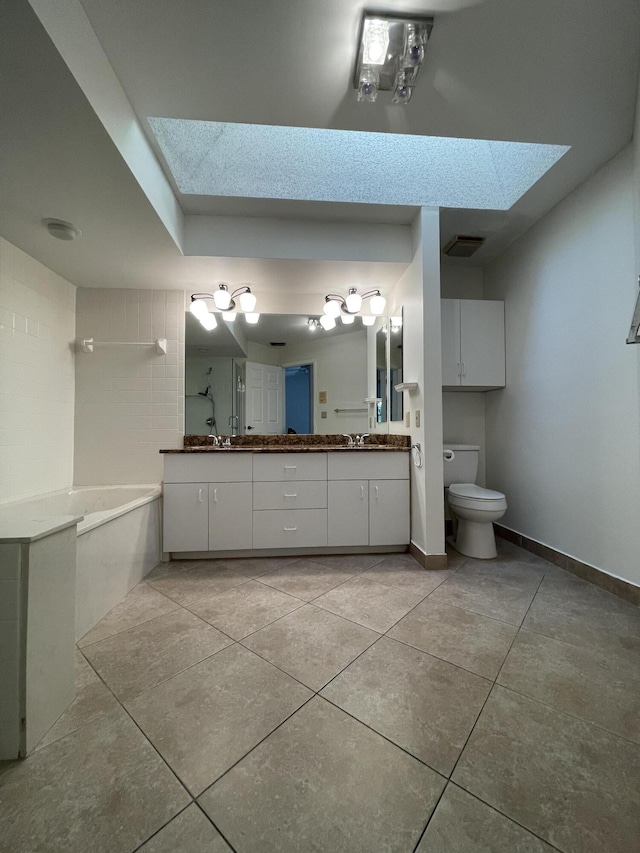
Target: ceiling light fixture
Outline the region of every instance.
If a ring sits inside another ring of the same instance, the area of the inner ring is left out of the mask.
[[[209,310],[206,300],[209,299],[213,300],[215,307],[222,312],[223,319],[229,322],[234,322],[236,314],[236,299],[238,300],[241,310],[245,312],[248,323],[258,323],[259,314],[252,314],[256,305],[256,298],[248,285],[242,285],[231,292],[227,284],[221,283],[214,293],[203,292],[191,294],[190,311],[202,324],[208,330],[215,328],[217,324],[215,317]],[[249,320],[249,316],[257,318]]]
[[[357,91],[358,102],[375,102],[379,91],[393,91],[392,104],[406,104],[410,101],[416,80],[425,55],[425,48],[433,27],[433,18],[425,17],[394,15],[383,15],[364,12],[362,22],[360,40],[354,78],[354,87]]]
[[[386,300],[377,289],[368,291],[359,295],[356,288],[350,288],[346,298],[337,294],[329,294],[325,296],[325,302],[323,310],[324,315],[334,318],[341,316],[344,323],[344,317],[349,316],[353,317],[359,312],[365,299],[370,299],[369,306],[372,315],[379,315],[383,313],[386,304]]]

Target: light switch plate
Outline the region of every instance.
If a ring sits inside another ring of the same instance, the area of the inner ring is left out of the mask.
[[[327,413],[326,411],[322,411],[320,414],[321,419],[326,419],[327,417]]]
[[[416,427],[420,427],[420,410],[417,410],[415,415],[415,419]]]
[[[410,412],[406,412],[405,417],[405,425],[406,427],[410,427]]]
[[[327,392],[325,391],[319,391],[318,393],[319,401],[318,399],[319,404],[326,404],[327,402]],[[326,418],[326,413],[325,416]]]

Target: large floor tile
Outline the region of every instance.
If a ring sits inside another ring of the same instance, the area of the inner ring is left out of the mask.
[[[420,602],[423,596],[383,584],[368,580],[359,576],[351,579],[337,588],[316,599],[313,604],[316,605],[381,633],[386,631]]]
[[[244,583],[249,582],[247,576],[231,569],[224,562],[208,561],[192,561],[192,564],[184,564],[169,574],[159,578],[146,581],[154,588],[179,604],[188,605],[203,597],[220,593]]]
[[[83,648],[83,653],[120,700],[125,700],[137,695],[229,645],[232,640],[190,612],[180,609]]]
[[[61,738],[118,707],[118,702],[110,691],[99,678],[80,652],[75,652],[75,670],[76,698],[38,744],[39,749]]]
[[[521,629],[498,677],[499,683],[547,704],[640,743],[640,639],[628,638],[623,649],[616,644],[594,644],[587,646],[577,646]]]
[[[534,597],[538,585],[524,587],[506,583],[497,576],[492,576],[484,571],[478,571],[467,563],[432,593],[431,599],[440,603],[461,608],[517,626],[520,626]]]
[[[491,682],[418,650],[383,637],[335,679],[322,692],[323,696],[419,758],[444,775],[450,774],[492,686]]]
[[[493,690],[454,772],[452,780],[566,853],[628,853],[636,847],[640,834],[640,747],[597,728],[497,685]]]
[[[228,568],[239,573],[251,578],[256,578],[287,566],[299,559],[299,557],[290,557],[245,558],[229,559],[223,561]]]
[[[444,786],[444,779],[332,705],[317,697],[297,713],[204,794],[199,801],[238,853],[300,853],[306,851],[333,853],[411,853]]]
[[[326,683],[379,638],[380,634],[311,605],[306,605],[243,640],[244,645],[316,691],[320,690]]]
[[[231,853],[231,849],[202,811],[196,804],[191,804],[139,849],[138,853]]]
[[[430,821],[426,831],[415,853],[552,853],[553,848],[476,798],[451,783],[449,783]]]
[[[524,589],[536,591],[546,572],[540,567],[532,563],[522,562],[515,560],[490,560],[468,559],[459,572],[459,577],[484,577]]]
[[[353,575],[365,571],[375,565],[383,559],[383,554],[353,554],[349,555],[321,555],[309,558],[313,562],[317,562],[318,564],[341,570]]]
[[[312,600],[346,581],[350,575],[343,569],[338,569],[323,565],[312,559],[299,559],[289,565],[261,577],[262,582],[305,601]]]
[[[252,580],[218,595],[210,596],[200,599],[189,606],[191,611],[234,639],[239,640],[255,632],[279,618],[304,604],[301,600],[264,584]]]
[[[426,570],[415,561],[410,562],[391,556],[382,560],[373,567],[360,576],[363,578],[408,591],[423,597],[429,594],[442,583],[453,575],[453,571],[449,569],[443,570]]]
[[[305,702],[312,694],[307,688],[244,648],[234,645],[127,703],[127,708],[147,736],[194,795],[199,794]]]
[[[623,640],[629,637],[640,638],[640,608],[573,576],[560,578],[554,576],[545,577],[540,587],[523,624],[524,628],[577,645],[587,645],[596,644],[609,635]]]
[[[110,853],[134,850],[189,803],[189,796],[139,730],[122,709],[117,709],[9,768],[1,777],[0,796],[0,847],[11,853],[88,853]]]
[[[389,636],[490,679],[495,679],[517,632],[514,626],[462,609],[437,602],[430,596],[403,619],[389,632]]]
[[[154,618],[177,609],[179,605],[144,582],[142,582],[132,589],[123,600],[115,607],[92,629],[77,643],[79,648],[94,643]]]

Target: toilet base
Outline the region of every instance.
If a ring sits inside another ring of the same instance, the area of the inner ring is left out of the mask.
[[[461,554],[477,559],[494,559],[497,555],[494,532],[492,522],[479,522],[457,518],[457,530],[455,536],[448,537],[447,541]]]

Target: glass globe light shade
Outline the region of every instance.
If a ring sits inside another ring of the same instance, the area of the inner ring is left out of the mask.
[[[325,303],[323,310],[325,315],[335,318],[341,313],[341,305],[339,301],[332,299],[328,299]]]
[[[355,320],[355,316],[350,314],[341,314],[341,320],[343,324],[348,325],[353,324]]]
[[[209,313],[207,303],[202,299],[191,300],[190,311],[193,315],[199,319]]]
[[[260,317],[260,313],[254,313],[248,312],[250,313],[245,313],[245,319],[247,323],[254,325],[258,323]]]
[[[326,332],[334,328],[335,328],[336,324],[335,319],[332,317],[325,314],[320,318],[320,323],[322,327]]]
[[[247,313],[253,312],[255,308],[257,299],[250,291],[240,294],[239,300],[240,306],[242,310]]]
[[[384,297],[379,294],[372,297],[370,301],[370,309],[372,314],[377,315],[381,315],[384,311],[386,305],[386,301]]]
[[[213,313],[207,311],[207,314],[199,318],[200,322],[207,331],[210,331],[217,327],[217,322],[215,317]]]
[[[364,326],[373,326],[376,318],[373,316],[368,316],[368,315],[362,317],[362,321]]]
[[[345,301],[347,310],[352,314],[357,313],[361,309],[362,303],[362,297],[358,294],[354,288],[350,289]]]
[[[223,311],[222,314],[223,319],[227,322],[231,322],[235,321],[236,315],[237,314],[233,311]]]
[[[220,285],[219,289],[215,291],[213,298],[215,306],[221,311],[225,311],[229,309],[231,302],[231,296],[226,286],[227,285]]]

